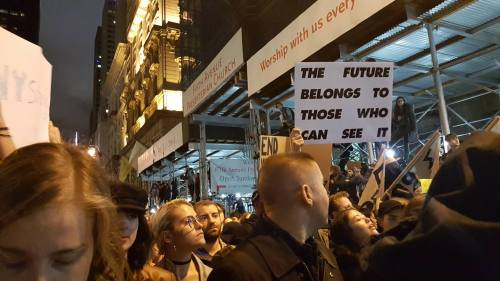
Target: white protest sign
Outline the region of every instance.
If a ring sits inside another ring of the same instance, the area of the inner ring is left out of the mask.
[[[291,145],[289,137],[282,136],[260,135],[260,160],[261,162],[267,158],[271,156],[276,154],[285,153],[291,151]]]
[[[201,74],[197,77],[191,85],[183,94],[183,110],[184,116],[187,116],[197,109],[201,104],[218,90],[224,83],[230,79],[239,68],[244,64],[243,55],[242,34],[242,30],[239,29]]]
[[[393,77],[393,63],[365,62],[336,63],[332,62],[315,62],[313,63],[298,63],[295,68],[295,126],[301,129],[305,143],[323,144],[330,143],[351,143],[366,142],[389,141],[391,136],[392,93]]]
[[[0,27],[0,118],[3,118],[16,148],[40,142],[48,142],[49,138],[48,133],[52,67],[44,57],[41,48]]]
[[[396,0],[321,0],[315,2],[247,61],[248,83],[248,96],[252,95],[281,75],[292,68],[295,64],[304,60],[379,11]]]
[[[254,189],[255,183],[254,162],[253,160],[237,159],[216,159],[210,161],[211,190],[217,194],[252,193]]]

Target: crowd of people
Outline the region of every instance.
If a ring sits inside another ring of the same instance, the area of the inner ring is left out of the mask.
[[[475,134],[446,156],[446,160],[433,180],[428,193],[404,198],[392,196],[369,206],[358,206],[356,197],[365,177],[360,166],[351,165],[352,174],[340,175],[338,168],[332,168],[331,183],[325,186],[320,167],[307,153],[297,152],[274,155],[264,161],[259,174],[257,188],[252,197],[254,213],[245,213],[236,218],[226,218],[225,207],[211,200],[202,200],[194,203],[170,197],[153,215],[147,212],[148,192],[129,184],[110,180],[97,162],[78,147],[66,144],[45,143],[35,144],[16,150],[0,162],[0,280],[198,280],[422,280],[496,280],[500,274],[500,256],[497,245],[500,241],[500,177],[496,163],[500,163],[500,135],[486,132]],[[353,190],[343,190],[335,185],[343,177],[343,182],[355,182]]]

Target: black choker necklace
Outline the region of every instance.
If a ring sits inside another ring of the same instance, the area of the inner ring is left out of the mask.
[[[191,259],[190,259],[186,261],[176,261],[172,260],[172,262],[176,265],[185,265],[190,263],[191,261]]]

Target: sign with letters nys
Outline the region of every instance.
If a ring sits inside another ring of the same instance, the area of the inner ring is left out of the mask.
[[[0,28],[0,116],[8,127],[15,147],[17,148],[40,142],[49,142],[49,137],[48,131],[52,67],[45,58],[40,47],[4,29]]]
[[[309,62],[297,64],[295,68],[295,126],[301,129],[305,143],[317,144],[324,143],[348,143],[390,141],[391,131],[393,68],[393,63],[371,62]]]

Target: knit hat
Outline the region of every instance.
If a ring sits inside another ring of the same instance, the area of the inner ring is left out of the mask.
[[[119,209],[128,210],[134,211],[145,212],[146,206],[148,202],[148,196],[145,190],[139,188],[129,184],[121,182],[117,182],[110,185],[112,199]]]

